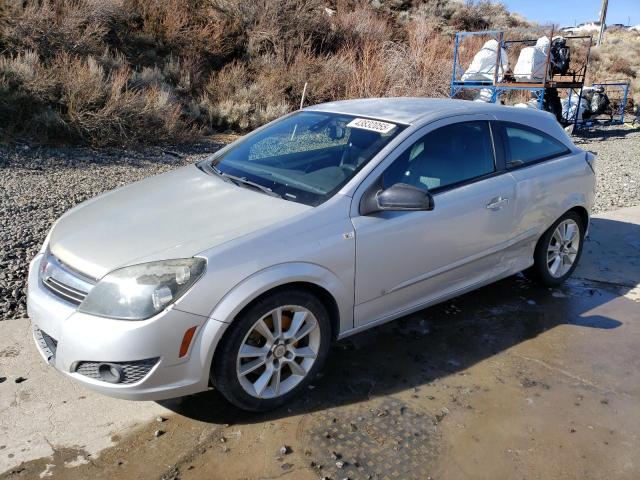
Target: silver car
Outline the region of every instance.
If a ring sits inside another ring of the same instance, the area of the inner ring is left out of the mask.
[[[522,271],[548,286],[560,285],[574,270],[580,257],[595,190],[594,156],[576,147],[549,113],[466,101],[405,98],[340,101],[313,106],[280,118],[227,146],[205,161],[119,188],[77,206],[57,221],[29,269],[28,308],[36,342],[45,360],[67,376],[106,395],[135,400],[176,397],[216,388],[232,403],[246,410],[266,410],[282,405],[307,386],[324,363],[331,341],[352,335]]]

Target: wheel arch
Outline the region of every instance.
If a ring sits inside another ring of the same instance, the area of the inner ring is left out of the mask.
[[[306,280],[292,280],[283,282],[265,290],[261,289],[245,302],[235,308],[230,308],[232,305],[218,305],[212,314],[212,320],[217,323],[216,316],[231,315],[225,323],[225,327],[216,340],[206,362],[209,366],[207,373],[209,384],[215,386],[215,379],[212,372],[213,367],[216,361],[218,346],[229,333],[231,324],[234,319],[253,306],[254,304],[267,296],[289,289],[300,289],[308,291],[314,294],[323,304],[327,310],[330,319],[332,339],[336,339],[341,330],[341,322],[345,319],[341,316],[340,307],[338,302],[332,293],[326,288],[318,283]],[[352,308],[349,320],[353,324]],[[229,299],[230,303],[235,300]]]
[[[585,234],[588,229],[590,217],[588,212],[586,208],[582,206],[575,206],[566,211],[563,215],[569,212],[574,212],[578,214],[583,224],[584,230],[585,228]]]
[[[548,229],[550,229],[552,225],[569,212],[573,212],[577,214],[580,218],[583,223],[585,237],[588,230],[590,217],[588,211],[584,206],[580,205],[575,205],[566,209],[559,215],[548,225],[544,229],[539,235],[535,243],[534,254]]]
[[[353,292],[343,284],[337,276],[325,268],[315,264],[302,263],[284,264],[274,266],[256,273],[235,286],[223,297],[210,314],[210,318],[225,323],[231,323],[238,315],[264,296],[288,288],[300,288],[310,291],[320,299],[326,307],[331,319],[332,334],[335,338],[341,331],[352,328],[353,324]]]

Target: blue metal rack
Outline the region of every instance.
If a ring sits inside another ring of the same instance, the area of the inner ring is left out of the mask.
[[[609,91],[608,97],[612,98],[611,89],[619,90],[619,101],[616,110],[610,112],[610,119],[601,119],[602,115],[592,118],[585,119],[577,123],[577,128],[587,128],[599,125],[620,125],[624,124],[625,112],[627,104],[630,85],[628,81],[626,82],[605,82],[592,84],[592,87],[602,87],[605,91],[606,94],[608,89]]]
[[[503,35],[503,31],[480,31],[478,32],[458,32],[455,34],[454,57],[450,87],[450,97],[453,98],[463,89],[479,89],[488,88],[492,90],[492,102],[495,102],[495,98],[496,91],[494,87],[498,80],[498,69],[496,68],[494,72],[494,79],[485,81],[462,81],[461,79],[464,69],[461,64],[459,56],[460,52],[460,44],[465,37],[482,36],[488,37],[497,41],[498,45],[502,45]]]
[[[454,98],[465,90],[485,90],[490,92],[490,102],[495,103],[509,91],[528,91],[537,98],[538,108],[542,110],[545,90],[548,88],[569,89],[569,97],[575,93],[581,97],[590,52],[591,36],[582,36],[564,37],[570,39],[589,39],[589,47],[585,64],[568,76],[557,76],[551,75],[549,65],[550,59],[548,53],[547,58],[546,77],[540,82],[521,82],[507,81],[498,77],[502,51],[508,44],[533,42],[535,40],[505,40],[503,31],[493,31],[459,32],[455,33],[454,58],[450,86],[450,97]],[[484,36],[497,41],[499,45],[493,79],[484,81],[462,81],[464,69],[460,61],[460,55],[461,43],[466,37]],[[577,127],[578,119],[578,108],[572,123]],[[548,38],[554,38],[553,28]]]

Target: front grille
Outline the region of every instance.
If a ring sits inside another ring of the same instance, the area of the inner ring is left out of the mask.
[[[120,384],[131,384],[142,380],[158,362],[159,358],[154,358],[136,361],[122,362],[104,362],[82,361],[76,365],[75,372],[90,378],[97,380],[103,380],[98,370],[99,364],[108,363],[120,366],[125,374]]]
[[[53,293],[65,300],[76,305],[80,305],[88,293],[64,284],[52,277],[48,277],[43,280],[44,285]]]
[[[43,284],[49,291],[58,297],[76,306],[80,305],[89,292],[95,284],[95,280],[89,278],[72,269],[61,262],[57,258],[51,254],[47,254],[42,263],[41,276]]]

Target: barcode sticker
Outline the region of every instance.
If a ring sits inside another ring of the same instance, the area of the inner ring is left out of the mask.
[[[356,118],[349,123],[346,127],[364,129],[374,131],[380,133],[387,133],[394,129],[396,126],[395,124],[374,120],[367,119],[363,118]]]

